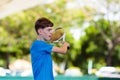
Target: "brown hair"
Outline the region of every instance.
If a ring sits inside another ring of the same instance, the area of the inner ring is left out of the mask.
[[[48,19],[43,17],[41,18],[40,18],[36,21],[35,25],[35,29],[38,35],[37,29],[38,30],[39,28],[43,29],[47,27],[53,27],[54,24]]]

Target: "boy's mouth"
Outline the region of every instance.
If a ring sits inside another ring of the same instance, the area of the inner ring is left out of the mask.
[[[49,39],[50,38],[53,36],[49,35]]]

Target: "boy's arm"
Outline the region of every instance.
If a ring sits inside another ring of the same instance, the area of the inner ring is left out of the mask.
[[[69,44],[70,43],[64,42],[62,46],[61,47],[53,46],[52,51],[52,52],[56,52],[65,54],[67,51]]]

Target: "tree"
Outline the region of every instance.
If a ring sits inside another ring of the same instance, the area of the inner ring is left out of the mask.
[[[66,55],[54,54],[52,54],[54,61],[58,63],[59,64],[64,61],[66,64],[66,65],[65,69],[70,67],[72,66],[76,66],[82,68],[86,73],[87,67],[87,63],[89,59],[91,59],[95,62],[94,66],[100,66],[97,64],[104,65],[105,65],[104,55],[105,56],[110,53],[107,53],[111,45],[115,47],[114,48],[110,48],[112,52],[112,54],[115,59],[113,60],[115,65],[116,63],[117,65],[119,64],[114,62],[117,61],[119,61],[120,57],[118,59],[118,55],[114,53],[120,53],[119,47],[120,47],[118,44],[114,45],[115,44],[113,43],[119,43],[119,32],[120,34],[119,27],[119,22],[117,21],[110,21],[103,18],[103,12],[102,15],[97,14],[92,16],[91,14],[93,13],[97,13],[97,11],[95,11],[95,9],[88,7],[81,8],[67,9],[66,7],[67,1],[65,0],[57,0],[53,3],[44,5],[40,5],[30,9],[20,12],[16,14],[10,15],[12,16],[7,17],[0,21],[0,32],[3,34],[0,34],[0,59],[2,59],[5,61],[6,59],[10,59],[12,57],[18,58],[22,58],[25,56],[29,55],[29,49],[32,42],[36,37],[37,36],[34,30],[34,22],[40,17],[46,17],[51,19],[54,24],[54,28],[58,27],[59,26],[64,28],[66,32],[66,39],[70,44],[70,48],[67,53]],[[70,29],[73,28],[82,28],[84,24],[84,23],[88,22],[90,27],[87,27],[85,31],[85,35],[81,37],[78,41],[75,40],[70,32]],[[97,20],[94,19],[97,17],[99,16],[101,17]],[[7,60],[7,68],[10,60]],[[89,22],[93,18],[92,23]],[[113,32],[115,34],[112,38]],[[117,35],[118,37],[114,36]],[[8,57],[5,56],[8,55]],[[107,59],[108,61],[110,60],[108,59]],[[94,21],[94,25],[93,23]],[[107,42],[107,46],[106,44]]]
[[[31,15],[30,17],[26,17],[29,15],[26,16],[22,11],[21,13],[12,15],[13,16],[6,17],[5,19],[1,20],[0,26],[1,24],[1,30],[2,34],[0,34],[1,35],[0,39],[1,41],[0,45],[1,43],[0,52],[3,54],[1,54],[2,56],[0,57],[4,58],[5,61],[6,59],[6,66],[4,67],[9,68],[10,58],[10,56],[18,58],[20,58],[24,55],[30,54],[29,53],[29,47],[31,43],[31,40],[35,39],[34,38],[32,32],[30,27],[34,24],[30,23],[32,22]],[[29,31],[31,32],[28,32]]]
[[[106,13],[103,12],[103,13],[98,12],[96,15],[97,17],[100,16],[102,17],[100,18],[107,17],[105,18],[109,21],[103,20],[105,19],[100,20],[100,23],[95,22],[95,26],[100,32],[103,38],[107,44],[108,52],[106,56],[106,60],[107,66],[111,66],[112,65],[111,60],[112,62],[112,54],[115,49],[116,46],[119,45],[120,41],[120,27],[119,20],[120,22],[119,18],[118,21],[116,18],[119,14],[120,5],[119,7],[120,1],[118,0],[113,1],[111,0],[105,0],[106,4],[105,6],[104,4],[104,8],[106,11]],[[109,31],[105,31],[104,28],[108,28],[107,29],[105,29]],[[106,24],[107,22],[107,26]],[[113,16],[115,17],[112,17]]]

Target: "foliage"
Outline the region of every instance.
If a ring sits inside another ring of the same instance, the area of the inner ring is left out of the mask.
[[[104,38],[101,34],[101,30],[110,38],[108,39],[113,39],[112,35],[111,37],[110,25],[108,20],[103,19],[103,17],[101,17],[98,21],[90,23],[89,21],[94,18],[95,14],[93,17],[91,14],[96,11],[95,10],[88,7],[85,7],[81,9],[77,8],[73,9],[67,9],[66,7],[67,1],[65,0],[56,0],[54,3],[36,6],[36,7],[20,12],[7,17],[1,20],[0,21],[0,54],[0,66],[4,66],[6,64],[3,64],[4,62],[8,57],[5,57],[9,54],[10,55],[10,59],[14,57],[15,58],[20,58],[27,57],[30,53],[29,51],[32,41],[36,39],[36,34],[34,30],[34,24],[37,18],[38,19],[40,17],[46,17],[50,19],[51,19],[54,24],[54,28],[55,28],[59,26],[65,27],[64,28],[66,32],[66,42],[67,40],[70,44],[70,48],[66,54],[64,55],[59,54],[55,53],[52,54],[53,58],[54,61],[59,64],[62,62],[64,62],[66,63],[66,67],[64,68],[68,68],[72,66],[76,66],[80,68],[84,73],[88,73],[87,72],[88,61],[91,60],[93,61],[93,67],[95,68],[99,68],[106,65],[105,60],[106,62],[106,56],[108,53],[108,47],[107,43],[104,39]],[[89,22],[89,26],[84,30],[85,34],[83,37],[82,35],[78,41],[75,40],[70,31],[70,29],[75,28],[81,28],[85,27],[83,26],[85,22]],[[112,62],[113,64],[113,66],[119,66],[120,56],[120,49],[119,51],[120,46],[118,45],[114,48],[112,58],[114,58]],[[119,21],[113,21],[112,24],[115,27],[111,28],[117,33],[115,34],[120,34],[119,23]],[[8,60],[7,60],[8,62],[10,61]]]

